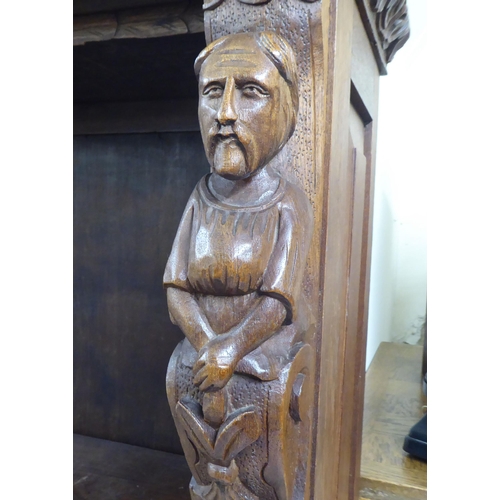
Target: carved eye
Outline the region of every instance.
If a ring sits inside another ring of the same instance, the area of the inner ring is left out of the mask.
[[[210,98],[218,98],[222,97],[223,93],[223,88],[219,85],[208,85],[203,91],[203,96],[206,96]]]
[[[270,95],[267,91],[257,84],[250,83],[245,85],[242,88],[242,92],[245,97],[253,98],[260,97],[264,97]]]

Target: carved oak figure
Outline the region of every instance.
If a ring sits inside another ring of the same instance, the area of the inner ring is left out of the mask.
[[[309,329],[313,327],[302,284],[313,224],[311,207],[305,193],[297,186],[281,177],[275,168],[276,156],[293,134],[298,110],[297,70],[293,52],[285,39],[271,32],[232,35],[218,39],[202,51],[194,63],[199,82],[199,119],[205,149],[212,171],[199,182],[187,203],[164,275],[170,317],[182,330],[186,337],[177,347],[170,361],[167,374],[167,395],[184,451],[193,476],[190,487],[192,499],[274,499],[283,500],[303,498],[309,459],[310,413],[313,383],[309,374],[313,357],[311,348],[304,340]]]

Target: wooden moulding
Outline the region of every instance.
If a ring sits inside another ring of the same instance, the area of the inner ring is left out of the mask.
[[[181,1],[159,7],[130,9],[111,13],[103,13],[84,15],[74,17],[74,45],[82,45],[88,42],[102,41],[125,38],[149,38],[203,32],[203,14],[197,2],[187,1]]]
[[[114,12],[78,15],[74,16],[74,45],[80,45],[93,41],[104,41],[116,38],[146,38],[203,32],[203,12],[196,1],[178,1],[159,7],[137,8]],[[408,40],[410,32],[406,0],[356,0],[381,75],[387,74],[387,65],[393,58],[395,54]],[[212,10],[221,5],[223,0],[208,0],[204,5],[204,10]],[[262,4],[268,2],[247,0],[242,3],[253,4]],[[303,0],[312,4],[315,0]]]

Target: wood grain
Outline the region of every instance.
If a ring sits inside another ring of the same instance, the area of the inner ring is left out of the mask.
[[[257,33],[237,33],[218,39],[201,52],[195,63],[200,92],[199,115],[201,133],[211,171],[198,183],[187,204],[165,271],[164,278],[170,317],[186,336],[170,360],[167,375],[167,392],[170,406],[193,477],[190,487],[194,499],[239,498],[270,500],[289,500],[303,498],[310,465],[310,445],[313,390],[313,350],[306,340],[315,326],[310,315],[311,303],[303,285],[313,226],[312,204],[302,188],[278,175],[281,164],[276,157],[294,133],[299,103],[298,75],[294,51],[285,39],[270,30]],[[295,453],[300,446],[305,453]]]
[[[74,314],[74,432],[174,453],[182,452],[165,396],[164,377],[168,359],[183,336],[169,320],[160,278],[175,235],[175,230],[189,195],[197,181],[209,168],[198,132],[164,133],[78,136],[74,138]]]
[[[150,38],[203,32],[203,15],[200,2],[192,1],[180,1],[157,7],[139,8],[107,13],[88,14],[74,17],[74,32],[73,45],[82,45],[88,42],[104,41],[115,38],[119,39],[128,38]]]
[[[351,445],[353,449],[351,465],[350,498],[355,498],[359,489],[359,475],[361,459],[361,439],[363,422],[366,351],[370,281],[375,173],[375,158],[378,109],[378,98],[379,78],[375,77],[376,73],[376,63],[369,46],[367,35],[363,29],[359,13],[356,8],[354,14],[351,71],[351,112],[350,127],[356,154],[364,163],[364,185],[359,186],[365,191],[356,197],[356,182],[359,182],[359,173],[355,171],[355,187],[354,210],[363,210],[362,225],[357,230],[361,232],[359,302],[356,337],[357,337],[356,350],[353,356],[355,360],[354,387],[354,420]],[[360,85],[361,74],[365,83]],[[359,86],[360,92],[356,89],[355,82]],[[353,235],[353,249],[355,248]]]
[[[361,470],[361,485],[363,493],[371,489],[373,495],[390,494],[418,500],[426,498],[427,484],[427,464],[406,454],[402,448],[405,437],[413,425],[422,417],[425,400],[421,388],[421,368],[423,352],[423,347],[402,344],[382,343],[373,360],[366,377],[365,415],[364,419]],[[379,496],[369,496],[369,498],[379,498]]]
[[[351,459],[357,440],[355,435],[345,435],[346,427],[352,419],[352,403],[354,381],[345,370],[346,365],[355,362],[347,337],[349,328],[348,321],[349,262],[351,250],[353,190],[352,149],[349,142],[349,126],[352,46],[353,14],[355,6],[353,1],[330,1],[324,34],[323,45],[326,51],[325,64],[326,87],[324,124],[327,129],[324,163],[326,171],[323,218],[324,238],[322,242],[323,259],[321,264],[322,286],[322,319],[317,440],[314,498],[322,499],[351,499],[351,477],[357,474],[356,470],[352,470]]]
[[[318,325],[314,340],[318,354],[315,403],[316,419],[314,454],[310,495],[316,499],[355,498],[360,446],[365,339],[373,193],[374,160],[378,95],[378,71],[373,52],[352,0],[324,1],[320,4],[306,5],[300,2],[265,2],[259,7],[246,5],[236,0],[213,2],[206,14],[206,31],[209,42],[231,32],[271,29],[285,36],[295,50],[299,63],[301,106],[297,129],[293,139],[282,153],[282,173],[296,178],[310,198],[315,213],[314,244],[319,251],[310,255],[307,283],[314,304],[317,296]],[[366,158],[363,175],[357,181],[352,159],[353,145],[349,146],[349,132],[346,126],[349,121],[350,103],[355,100],[356,111],[362,119],[361,142],[357,148],[359,158]],[[354,98],[351,89],[357,89]]]
[[[300,186],[307,195],[314,211],[313,245],[307,263],[303,290],[312,304],[317,326],[307,337],[317,352],[316,390],[302,390],[299,377],[292,388],[293,416],[299,422],[304,408],[310,408],[314,402],[314,425],[313,464],[303,474],[305,491],[293,494],[293,499],[341,500],[357,498],[365,345],[373,191],[374,160],[378,98],[378,73],[373,40],[380,40],[380,34],[364,33],[368,25],[358,13],[354,0],[326,0],[317,3],[272,0],[263,2],[227,0],[212,2],[206,16],[206,33],[209,41],[234,32],[271,29],[280,33],[290,42],[299,60],[299,79],[301,108],[295,134],[279,155],[277,169],[284,178]],[[94,17],[88,32],[89,40],[109,39],[114,29],[113,37],[155,37],[200,30],[199,20],[182,24],[179,5],[173,4],[169,8],[138,11]],[[224,400],[207,398],[201,402],[212,425],[219,423]],[[235,421],[249,420],[249,433],[257,432],[257,425],[245,412],[234,416]],[[210,470],[214,477],[230,477],[234,471],[231,466]],[[134,132],[150,131],[166,125],[147,124],[147,117]],[[95,133],[110,132],[113,128],[94,119]],[[115,126],[121,127],[120,106],[115,108]],[[234,452],[220,444],[218,449],[225,458]],[[78,31],[81,40],[85,40],[85,23],[80,23]],[[270,423],[279,432],[279,412]],[[203,434],[208,444],[212,443],[210,428]],[[114,487],[121,492],[120,476]],[[130,124],[133,102],[126,121]],[[101,114],[110,116],[112,106]],[[184,413],[190,418],[189,407]],[[231,397],[238,397],[237,389]],[[275,466],[270,462],[269,471]]]
[[[98,41],[103,41],[112,39],[115,35],[118,25],[116,17],[114,14],[104,13],[103,14],[87,15],[75,17],[73,21],[73,45],[81,45],[87,42]]]
[[[190,476],[190,472],[183,456],[115,442],[75,434],[73,441],[73,462],[74,466],[73,487],[74,500],[191,500],[187,486]]]

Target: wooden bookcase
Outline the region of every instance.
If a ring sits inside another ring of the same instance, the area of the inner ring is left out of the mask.
[[[149,497],[159,499],[168,479],[157,481],[146,477],[152,461],[170,458],[181,467],[170,472],[175,483],[184,466],[181,449],[165,396],[164,381],[167,361],[183,334],[170,322],[160,280],[184,206],[197,180],[208,170],[197,123],[197,84],[192,68],[194,58],[215,33],[250,28],[242,16],[236,25],[224,25],[224,9],[260,7],[229,3],[203,14],[202,1],[130,0],[74,1],[74,265],[74,401],[75,441],[75,497],[97,500],[107,478],[123,477],[119,498],[146,498],[142,488],[132,491],[133,463],[143,470],[142,484],[156,484]],[[366,338],[379,81],[393,55],[409,36],[405,1],[363,0],[323,0],[319,2],[292,0],[310,9],[311,70],[313,90],[310,105],[311,161],[318,174],[308,193],[315,203],[315,256],[311,264],[318,322],[315,344],[317,355],[313,458],[309,497],[321,500],[358,498]],[[112,450],[124,457],[99,475],[99,463],[110,463]],[[101,480],[86,485],[89,470]],[[134,461],[134,450],[144,458]]]

